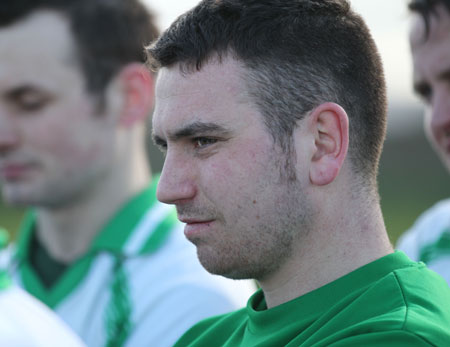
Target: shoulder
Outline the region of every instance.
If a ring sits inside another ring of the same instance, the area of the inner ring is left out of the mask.
[[[15,345],[16,341],[20,345],[58,345],[71,346],[75,347],[84,345],[78,337],[68,328],[64,322],[45,306],[25,292],[17,287],[13,286],[8,289],[0,293],[0,305],[2,309],[0,313],[0,345]]]
[[[423,213],[419,217],[410,229],[403,234],[397,243],[397,248],[406,252],[413,260],[420,260],[420,249],[424,246],[431,244],[439,240],[444,232],[449,232],[450,224],[450,198],[439,202]]]
[[[422,263],[414,263],[411,266],[393,271],[393,284],[398,287],[396,295],[390,294],[397,303],[392,305],[392,311],[385,318],[385,323],[392,317],[396,316],[401,324],[395,329],[393,329],[393,333],[397,330],[396,334],[410,337],[414,336],[419,340],[424,341],[432,345],[450,345],[450,332],[448,328],[450,324],[450,289],[444,279],[434,272],[430,270]]]
[[[218,346],[225,342],[234,334],[236,334],[240,327],[245,327],[248,320],[247,312],[245,308],[233,312],[212,317],[202,320],[191,328],[179,339],[175,345],[177,347],[196,345],[203,346]]]
[[[450,289],[444,280],[434,272],[430,270],[422,263],[410,262],[387,273],[377,280],[346,297],[327,312],[326,317],[329,326],[333,326],[333,334],[328,338],[333,346],[374,346],[419,345],[450,346],[450,332],[448,328],[450,324]]]

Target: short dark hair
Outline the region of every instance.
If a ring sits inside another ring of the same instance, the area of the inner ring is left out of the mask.
[[[298,120],[303,118],[307,112],[324,102],[334,102],[341,105],[347,111],[350,121],[350,148],[349,152],[352,168],[373,183],[375,188],[379,159],[385,135],[386,121],[386,101],[384,76],[381,61],[373,40],[362,18],[353,12],[347,0],[203,0],[194,8],[177,19],[154,44],[147,48],[150,63],[153,68],[168,67],[177,64],[188,73],[199,70],[210,58],[229,54],[243,64],[248,91],[264,117],[264,121],[275,142],[287,153],[292,147],[292,134]]]
[[[76,44],[79,62],[86,79],[88,92],[101,94],[112,78],[124,65],[133,62],[145,62],[146,58],[144,46],[156,39],[159,33],[153,21],[153,15],[137,0],[1,0],[0,5],[0,27],[10,25],[38,10],[54,10],[68,18]]]
[[[446,9],[450,12],[450,0],[411,0],[408,6],[411,11],[419,13],[422,17],[424,21],[425,25],[425,37],[428,37],[430,28],[429,29],[430,24],[431,16],[436,14],[436,6],[440,4],[444,5]]]

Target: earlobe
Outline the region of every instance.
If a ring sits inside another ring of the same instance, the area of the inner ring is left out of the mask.
[[[335,180],[339,173],[347,154],[349,139],[349,126],[348,117],[344,109],[340,106],[334,103],[323,103],[311,112],[309,125],[314,137],[314,147],[311,159],[310,172],[310,180],[312,184],[320,186],[329,184]]]
[[[124,102],[122,112],[120,118],[120,124],[128,128],[138,122],[143,121],[150,113],[154,104],[154,78],[144,65],[137,63],[133,63],[126,66],[120,73],[119,78],[123,87]]]

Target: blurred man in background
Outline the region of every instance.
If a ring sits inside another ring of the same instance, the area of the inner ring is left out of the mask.
[[[155,143],[167,154],[156,194],[159,200],[176,205],[179,219],[186,223],[185,236],[196,245],[200,261],[210,272],[234,279],[256,278],[262,288],[250,298],[245,309],[205,320],[194,326],[178,341],[177,346],[363,346],[450,345],[450,290],[443,279],[420,263],[413,262],[402,252],[393,252],[383,221],[377,188],[378,164],[385,135],[386,101],[383,71],[376,47],[364,22],[344,0],[206,0],[179,18],[148,50],[151,64],[159,69],[153,127]]]
[[[89,346],[169,346],[189,327],[200,319],[237,308],[241,292],[233,297],[225,282],[206,273],[198,263],[194,247],[184,240],[173,207],[156,202],[156,180],[152,181],[145,148],[146,120],[154,106],[153,77],[144,66],[144,45],[152,41],[158,33],[147,10],[137,0],[9,0],[0,3],[0,179],[4,201],[12,205],[33,207],[26,216],[12,256],[11,269],[14,280],[57,312]]]
[[[420,96],[427,106],[424,121],[426,134],[444,164],[450,171],[450,0],[412,0],[408,6],[414,14],[410,35],[410,42],[413,61],[414,72],[413,76],[415,92]],[[443,276],[450,285],[450,198],[440,202],[421,215],[411,229],[402,236],[397,245],[399,249],[404,250],[411,258],[425,262],[429,267]]]

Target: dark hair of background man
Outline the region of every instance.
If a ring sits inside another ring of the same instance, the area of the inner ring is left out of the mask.
[[[133,0],[1,0],[0,5],[0,28],[9,25],[22,19],[33,12],[40,10],[51,10],[59,12],[69,20],[72,32],[77,46],[76,57],[86,78],[86,87],[91,94],[101,95],[113,76],[119,71],[121,67],[131,62],[145,62],[146,57],[143,46],[154,40],[159,34],[157,29],[154,25],[152,18],[140,2]]]

